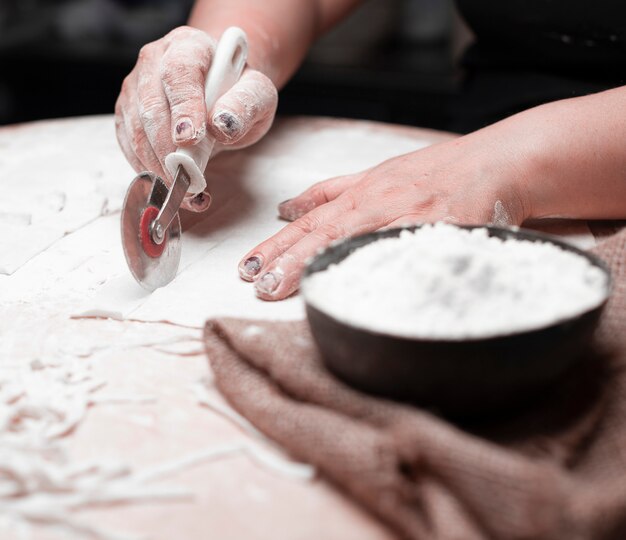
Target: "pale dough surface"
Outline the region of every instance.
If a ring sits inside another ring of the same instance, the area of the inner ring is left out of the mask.
[[[269,319],[299,318],[304,314],[299,296],[275,304],[255,299],[251,285],[238,280],[236,264],[249,249],[285,225],[276,218],[276,205],[322,179],[363,169],[391,157],[448,137],[434,132],[363,122],[320,119],[289,119],[279,121],[265,141],[243,152],[222,154],[210,165],[207,177],[215,199],[207,214],[184,217],[183,258],[178,277],[168,286],[148,295],[132,280],[123,257],[119,234],[119,214],[125,190],[134,175],[116,145],[112,116],[35,123],[0,129],[0,176],[3,188],[0,221],[4,234],[0,240],[0,413],[23,419],[32,411],[48,411],[21,426],[0,429],[0,452],[20,461],[14,466],[28,479],[38,478],[29,461],[36,450],[61,452],[64,458],[53,457],[47,474],[61,484],[73,481],[68,468],[89,462],[99,498],[122,499],[136,489],[135,500],[99,507],[77,505],[69,515],[85,527],[36,526],[32,523],[64,518],[60,496],[52,490],[44,498],[23,497],[26,506],[7,512],[0,492],[0,538],[91,538],[172,540],[237,539],[294,539],[381,540],[389,537],[385,529],[321,479],[307,480],[262,463],[250,453],[235,451],[239,446],[254,445],[276,455],[271,446],[252,437],[248,430],[201,404],[196,391],[201,384],[216,403],[223,403],[210,384],[210,373],[200,340],[203,321],[221,315]],[[47,372],[68,398],[50,413],[50,405],[34,391],[31,396],[8,392],[14,380],[46,382]],[[130,483],[156,466],[172,463],[172,473],[150,483]],[[73,426],[69,433],[46,443],[31,438],[40,424],[57,431]],[[110,463],[122,464],[130,478],[120,489],[107,475]],[[30,444],[30,453],[11,451],[13,441]],[[73,384],[85,389],[80,402],[72,403]],[[162,502],[145,502],[146,490],[162,494]],[[167,498],[174,487],[184,490],[184,498]],[[87,376],[71,375],[73,365],[89,371]],[[587,231],[577,227],[583,241],[591,241]],[[109,316],[114,319],[83,318],[92,315]],[[30,519],[15,520],[17,513]]]
[[[299,297],[271,305],[255,299],[251,285],[238,280],[236,264],[246,251],[284,225],[276,218],[276,205],[321,179],[362,169],[394,155],[419,148],[441,135],[367,123],[310,119],[281,120],[265,141],[246,152],[220,155],[211,166],[208,176],[215,203],[206,215],[184,217],[183,258],[179,275],[168,287],[148,295],[132,280],[122,255],[119,231],[119,213],[127,186],[134,175],[116,145],[112,116],[34,123],[0,129],[0,172],[4,195],[0,205],[0,223],[5,233],[0,241],[0,414],[9,421],[0,430],[2,462],[16,475],[0,479],[0,538],[95,538],[118,539],[292,538],[387,539],[387,533],[373,520],[321,480],[306,480],[306,468],[292,467],[268,445],[237,424],[201,404],[196,390],[202,384],[215,404],[221,399],[206,381],[211,377],[200,339],[203,320],[217,314],[278,319],[303,316]],[[152,483],[132,481],[160,466],[171,467],[171,473]],[[84,506],[76,503],[101,499],[119,501],[115,506]],[[108,315],[124,320],[72,318],[81,314]],[[262,449],[268,455],[237,451],[237,447]],[[125,471],[120,482],[111,476],[111,470]],[[148,502],[149,496],[165,498],[162,502]],[[87,471],[77,481],[76,469]],[[11,489],[22,494],[11,500]]]

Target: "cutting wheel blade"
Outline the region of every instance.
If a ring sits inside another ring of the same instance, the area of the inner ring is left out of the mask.
[[[121,233],[124,252],[130,271],[140,285],[146,289],[152,291],[169,283],[176,276],[181,254],[181,228],[179,215],[177,213],[166,232],[165,240],[162,245],[153,244],[147,229],[163,204],[169,190],[161,178],[147,171],[138,175],[131,183],[126,194],[121,216]]]

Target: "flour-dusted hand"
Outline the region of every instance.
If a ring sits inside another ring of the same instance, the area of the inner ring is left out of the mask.
[[[511,174],[505,151],[495,160],[492,147],[475,135],[457,139],[394,158],[361,173],[332,179],[317,184],[299,196],[279,205],[280,216],[292,222],[278,233],[249,252],[239,265],[241,278],[254,281],[257,295],[266,300],[282,300],[297,290],[301,273],[307,260],[333,241],[383,228],[422,222],[446,221],[454,223],[480,223],[520,224],[526,216],[525,194],[517,177]]]
[[[626,86],[597,94],[554,102],[530,109],[470,134],[389,160],[362,173],[321,182],[297,197],[280,205],[279,214],[293,223],[248,253],[239,266],[241,278],[255,281],[256,294],[267,300],[282,300],[296,290],[305,261],[325,246],[341,238],[389,227],[419,222],[447,221],[452,223],[520,225],[528,218],[565,217],[576,219],[626,219],[626,155],[620,135],[626,133],[624,115],[614,113],[626,108]]]
[[[165,157],[179,147],[189,146],[198,143],[208,132],[225,149],[243,148],[259,140],[270,129],[277,106],[277,91],[272,81],[260,72],[247,67],[238,82],[218,100],[211,111],[206,110],[204,95],[205,80],[215,51],[216,41],[205,32],[189,27],[179,27],[163,38],[143,47],[134,68],[124,81],[115,109],[117,138],[126,157],[136,171],[151,170],[170,181],[164,165]],[[184,204],[187,209],[202,211],[208,199],[201,196]]]

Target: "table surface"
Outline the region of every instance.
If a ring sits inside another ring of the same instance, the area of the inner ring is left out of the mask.
[[[385,159],[451,137],[437,132],[365,122],[311,118],[280,119],[262,142],[246,151],[220,154],[210,165],[207,176],[215,201],[206,214],[183,216],[183,254],[178,277],[169,285],[149,295],[132,280],[123,257],[119,234],[119,214],[126,188],[134,175],[116,145],[112,116],[32,123],[0,129],[0,176],[4,190],[0,203],[0,223],[5,231],[0,241],[0,414],[0,461],[11,464],[8,483],[0,476],[0,538],[70,538],[135,539],[306,539],[310,538],[371,540],[390,538],[384,528],[305,465],[293,463],[236,416],[215,390],[201,340],[203,321],[221,315],[268,319],[298,318],[304,316],[300,297],[272,304],[256,300],[251,285],[237,278],[237,262],[249,249],[285,225],[276,217],[276,205],[317,181],[366,168]],[[568,230],[582,246],[594,242],[584,224],[568,224]]]

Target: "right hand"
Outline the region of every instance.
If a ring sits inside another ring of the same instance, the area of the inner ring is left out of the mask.
[[[257,142],[270,129],[276,111],[278,98],[277,89],[269,78],[260,72],[246,67],[240,79],[231,89],[218,99],[211,111],[206,110],[204,95],[205,80],[215,51],[216,41],[203,31],[189,27],[179,27],[159,40],[146,45],[141,49],[136,65],[124,81],[115,107],[116,131],[118,141],[128,161],[137,172],[151,170],[170,183],[171,179],[164,165],[165,157],[179,147],[191,146],[202,140],[207,132],[219,143],[217,149],[239,149]],[[184,208],[196,211],[203,211],[209,198],[200,196],[182,203]]]

